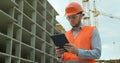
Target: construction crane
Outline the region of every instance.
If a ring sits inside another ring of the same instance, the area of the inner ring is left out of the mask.
[[[106,16],[113,19],[117,19],[120,20],[120,17],[116,16],[111,15],[113,14],[102,13],[104,12],[99,12],[96,7],[96,0],[93,0],[93,9],[91,10],[90,7],[90,0],[82,0],[82,4],[84,9],[85,15],[83,23],[85,23],[87,25],[91,25],[92,24],[91,21],[93,21],[93,25],[97,26],[98,28],[97,16],[102,15],[102,16]],[[90,19],[92,16],[90,14],[91,11],[92,13],[93,13],[93,18],[95,19],[91,20]]]
[[[111,14],[104,13],[100,12],[97,10],[89,10],[94,13],[94,17],[96,17],[100,15],[105,16],[106,16],[112,19],[116,19],[120,20],[120,17],[116,16],[114,16]]]
[[[90,12],[92,12],[94,16],[93,15],[94,19],[94,25],[97,26],[98,26],[97,17],[97,16],[102,15],[102,16],[106,16],[112,19],[116,19],[120,20],[120,17],[118,16],[114,16],[114,15],[101,12],[99,12],[96,8],[96,0],[94,0],[93,3],[93,10],[90,9]]]
[[[93,8],[94,12],[93,10],[94,20],[94,25],[98,27],[98,25],[97,18],[95,18],[99,15],[99,11],[97,11],[96,6],[96,0],[93,0]]]
[[[96,9],[95,0],[94,1],[94,11],[90,10],[91,11],[94,13],[94,17],[98,17],[96,16],[101,15],[106,16],[113,19],[117,19],[120,20],[120,17],[116,16],[111,15],[113,14],[108,14],[100,12]]]
[[[95,11],[96,9],[95,0],[92,1],[94,1],[93,8],[93,9],[95,12],[92,13],[95,15],[96,15],[95,17],[94,15],[94,20],[91,20],[92,15],[91,17],[90,13],[91,15],[90,10],[91,12],[90,7],[90,0],[82,0],[82,4],[84,9],[85,14],[84,18],[83,23],[87,25],[92,25],[92,22],[90,21],[95,21],[93,22],[96,27],[97,25],[97,21],[96,17],[97,16],[96,13],[98,12]]]
[[[113,16],[112,14],[100,13],[100,15],[106,16],[113,19],[117,19],[120,20],[120,17],[116,16]]]
[[[85,15],[83,21],[83,23],[87,25],[91,25],[90,16],[90,10],[89,12],[90,8],[90,4],[89,0],[82,0],[82,4],[84,9]]]

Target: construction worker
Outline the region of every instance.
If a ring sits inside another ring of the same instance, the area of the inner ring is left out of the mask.
[[[101,55],[101,42],[99,34],[97,28],[94,26],[87,26],[81,23],[81,20],[83,16],[84,16],[82,7],[76,2],[72,2],[66,7],[65,11],[65,15],[72,27],[72,29],[66,32],[65,35],[67,39],[70,42],[66,44],[65,44],[64,48],[69,52],[65,52],[65,50],[61,48],[57,47],[55,47],[56,49],[56,55],[58,56],[59,60],[61,60],[62,63],[95,63],[95,59],[99,59]]]

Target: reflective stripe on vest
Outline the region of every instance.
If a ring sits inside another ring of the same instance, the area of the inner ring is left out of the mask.
[[[94,30],[95,26],[84,26],[80,31],[74,39],[73,32],[72,30],[71,30],[65,33],[65,35],[68,40],[71,44],[73,44],[78,48],[84,49],[87,50],[91,50],[91,43],[93,28]],[[89,59],[84,59],[79,57],[74,54],[73,54],[70,52],[66,52],[65,54],[64,52],[63,59],[64,61],[69,60],[83,61],[84,62],[95,63],[95,60]]]

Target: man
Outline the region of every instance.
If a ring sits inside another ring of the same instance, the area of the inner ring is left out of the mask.
[[[66,32],[65,35],[69,42],[69,43],[64,46],[64,48],[69,52],[65,52],[64,49],[60,49],[59,47],[56,47],[56,53],[58,57],[61,61],[63,63],[95,63],[95,59],[99,59],[101,55],[101,42],[99,34],[97,28],[94,26],[86,26],[81,23],[81,20],[83,16],[84,16],[82,7],[77,3],[76,2],[72,2],[66,7],[65,11],[65,15],[67,18],[72,27],[72,29],[71,30]]]

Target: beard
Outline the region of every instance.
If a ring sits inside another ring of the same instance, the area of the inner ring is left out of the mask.
[[[81,22],[80,21],[75,25],[71,27],[79,27]]]

